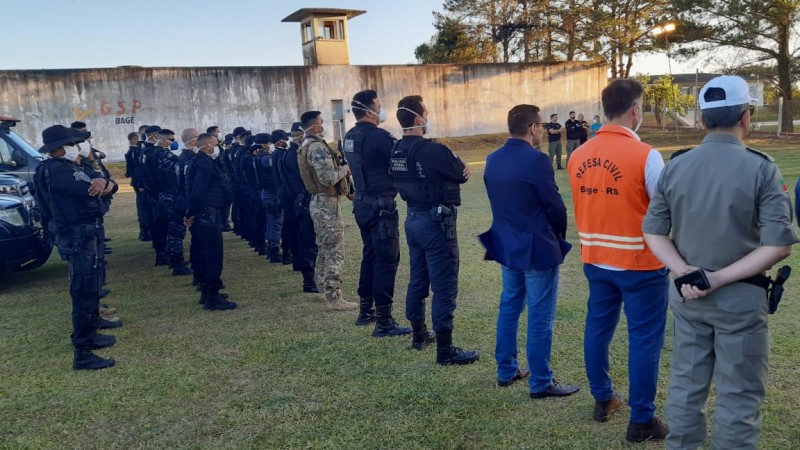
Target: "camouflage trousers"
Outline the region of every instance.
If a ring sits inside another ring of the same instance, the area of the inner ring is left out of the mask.
[[[323,294],[326,301],[332,302],[342,299],[341,284],[341,278],[340,274],[344,260],[344,224],[340,209],[340,197],[336,195],[314,194],[309,205],[310,213],[314,226],[318,250],[315,269],[315,281],[318,288]]]

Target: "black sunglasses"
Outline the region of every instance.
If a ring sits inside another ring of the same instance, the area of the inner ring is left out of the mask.
[[[740,121],[743,117],[745,112],[749,111],[751,117],[753,116],[755,108],[756,107],[752,105],[743,111],[742,112],[739,118]]]

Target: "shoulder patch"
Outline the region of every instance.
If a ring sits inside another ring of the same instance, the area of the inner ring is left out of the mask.
[[[775,162],[774,158],[773,158],[767,154],[755,149],[748,147],[746,147],[748,151],[749,151],[758,155],[766,159],[770,162]]]
[[[320,164],[324,162],[327,156],[325,151],[321,149],[315,149],[313,152],[313,157],[316,162]]]
[[[354,141],[351,139],[345,139],[344,142],[344,151],[350,153],[354,152]]]
[[[73,176],[76,182],[80,181],[85,182],[91,184],[92,182],[91,178],[85,173],[80,170],[76,170],[73,172]]]
[[[694,148],[687,148],[685,149],[677,150],[670,155],[670,160],[671,160],[683,154],[692,150]]]

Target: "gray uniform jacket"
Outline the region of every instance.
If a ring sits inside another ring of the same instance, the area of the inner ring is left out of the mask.
[[[700,146],[676,157],[667,164],[660,177],[657,189],[643,222],[643,232],[656,235],[669,235],[672,231],[672,239],[678,251],[689,265],[712,271],[718,270],[733,263],[761,246],[783,246],[798,243],[798,237],[793,227],[791,201],[780,172],[773,159],[766,154],[747,148],[744,143],[732,135],[715,133],[707,135]],[[725,296],[742,284],[734,283],[719,290],[711,295]]]

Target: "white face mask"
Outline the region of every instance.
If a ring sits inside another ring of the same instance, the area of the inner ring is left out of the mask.
[[[79,148],[75,146],[66,146],[64,147],[66,154],[65,152],[64,158],[70,161],[75,161],[75,160],[79,155]]]
[[[378,117],[379,123],[383,123],[388,119],[388,114],[385,109],[381,108],[380,113],[377,113],[373,110],[362,103],[354,100],[354,103],[358,103],[364,107],[360,107],[354,106],[353,109],[356,109],[371,113]]]
[[[423,134],[431,134],[433,129],[432,121],[430,118],[426,119],[412,110],[404,107],[397,108],[402,109],[410,112],[416,116],[424,120],[426,124],[422,125],[417,125],[403,128],[403,130],[408,130],[418,128],[423,128]]]
[[[217,159],[219,156],[219,148],[215,146],[213,149],[213,151],[209,156],[213,159]]]
[[[88,158],[90,150],[90,148],[88,144],[84,143],[83,145],[77,145],[78,153],[79,156],[86,158]]]

